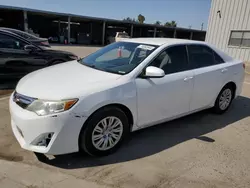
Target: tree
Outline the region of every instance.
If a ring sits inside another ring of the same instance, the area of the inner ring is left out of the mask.
[[[164,25],[164,26],[169,27],[177,27],[177,25],[176,21],[172,21],[170,22],[166,22]]]
[[[145,19],[146,18],[142,15],[140,14],[139,13],[138,18],[139,23],[144,23]]]
[[[155,24],[156,25],[161,25],[161,22],[160,21],[156,21]]]
[[[124,18],[123,21],[131,22],[135,22],[137,21],[133,18],[127,17],[128,18]]]

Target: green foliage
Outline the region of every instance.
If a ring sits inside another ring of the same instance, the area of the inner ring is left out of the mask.
[[[139,13],[138,18],[139,23],[144,23],[145,19],[146,18],[142,15],[140,14]]]
[[[164,25],[164,26],[169,27],[177,27],[177,25],[176,21],[172,21],[170,22],[166,22]]]

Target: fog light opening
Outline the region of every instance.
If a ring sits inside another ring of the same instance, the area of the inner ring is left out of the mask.
[[[33,140],[33,145],[42,146],[43,146],[47,147],[49,144],[51,140],[54,133],[45,133],[41,135],[34,141]]]

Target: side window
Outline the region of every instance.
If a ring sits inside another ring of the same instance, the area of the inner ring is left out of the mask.
[[[188,45],[189,62],[192,69],[196,68],[200,68],[214,65],[215,63],[214,58],[214,54],[213,50],[205,46],[201,45]]]
[[[20,40],[10,36],[2,34],[0,34],[0,48],[15,49],[23,50],[25,45],[27,45],[22,41]]]
[[[179,46],[174,46],[167,49],[157,56],[149,66],[154,66],[160,68],[164,70],[165,74],[169,74],[183,71],[187,70],[188,63],[187,58],[187,54],[186,47],[185,45],[181,45]]]
[[[214,53],[214,59],[216,64],[224,63],[225,62],[215,51]]]

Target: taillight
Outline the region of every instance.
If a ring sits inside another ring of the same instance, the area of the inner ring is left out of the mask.
[[[42,42],[40,43],[44,45],[49,45],[49,42],[48,41],[44,41]]]

